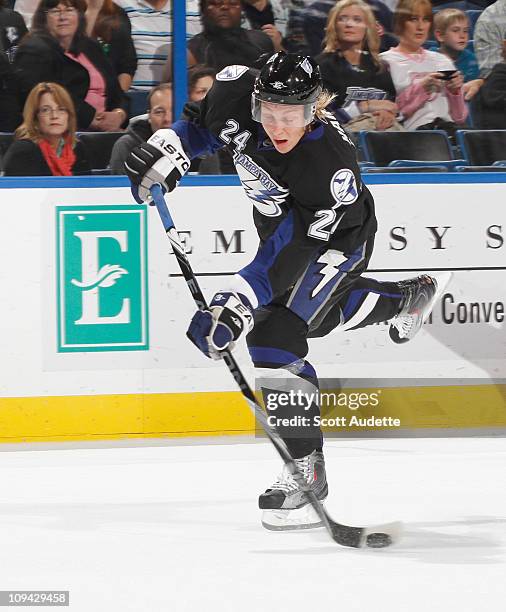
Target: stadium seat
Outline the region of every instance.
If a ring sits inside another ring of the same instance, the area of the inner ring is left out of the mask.
[[[362,170],[362,174],[377,173],[418,173],[447,172],[446,168],[442,166],[433,166],[428,165],[424,166],[404,166],[394,167],[390,166],[384,167],[369,166]]]
[[[457,133],[457,141],[468,166],[492,166],[496,161],[506,159],[506,130],[459,130]]]
[[[133,90],[126,92],[130,100],[129,114],[129,118],[130,118],[147,113],[147,98],[150,91],[142,91]]]
[[[369,131],[360,133],[361,143],[366,161],[373,162],[375,166],[409,166],[413,167],[420,166],[441,166],[447,169],[451,169],[458,165],[463,165],[465,160],[457,160],[453,158],[452,151],[446,132],[438,130],[430,131],[382,132]]]
[[[115,143],[126,132],[80,132],[76,135],[84,145],[93,171],[100,171],[95,173],[104,174],[109,166],[112,150]]]
[[[455,171],[462,172],[506,172],[506,167],[502,166],[497,166],[494,165],[490,166],[457,166]]]

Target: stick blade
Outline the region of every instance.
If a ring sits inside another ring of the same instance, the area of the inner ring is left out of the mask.
[[[367,527],[353,527],[340,524],[330,520],[330,526],[334,541],[342,546],[357,548],[385,548],[394,544],[399,541],[402,533],[402,522],[395,522]]]
[[[391,523],[363,528],[362,540],[360,545],[361,547],[378,548],[384,548],[395,544],[401,539],[403,528],[403,524],[400,522],[391,522]]]

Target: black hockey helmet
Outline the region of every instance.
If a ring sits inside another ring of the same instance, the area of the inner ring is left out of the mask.
[[[316,107],[316,102],[322,91],[322,81],[319,66],[311,57],[302,55],[288,53],[281,51],[271,56],[260,72],[255,82],[252,97],[252,116],[256,121],[260,121],[261,107],[261,102],[269,102],[274,104],[301,105],[305,107],[306,125],[313,120]]]

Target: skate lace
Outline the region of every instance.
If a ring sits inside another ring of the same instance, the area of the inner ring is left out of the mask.
[[[278,476],[275,482],[271,485],[270,489],[278,489],[287,493],[298,489],[297,483],[295,481],[286,466],[284,466],[281,475]],[[310,455],[299,459],[295,459],[295,463],[300,472],[303,474],[304,478],[308,483],[312,480],[313,474],[313,469]]]
[[[403,288],[405,292],[405,304],[402,311],[391,321],[391,325],[397,329],[400,337],[408,336],[414,323],[415,319],[409,312],[413,298],[414,292],[411,285],[405,285]]]
[[[408,336],[414,323],[414,317],[410,315],[398,315],[391,323],[393,327],[397,329],[400,337]]]

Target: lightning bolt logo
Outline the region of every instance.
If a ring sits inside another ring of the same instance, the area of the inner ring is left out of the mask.
[[[317,261],[317,263],[322,264],[322,268],[317,272],[322,276],[318,284],[313,290],[310,297],[313,298],[334,278],[341,272],[340,266],[347,261],[347,259],[342,252],[334,250],[327,250]]]

